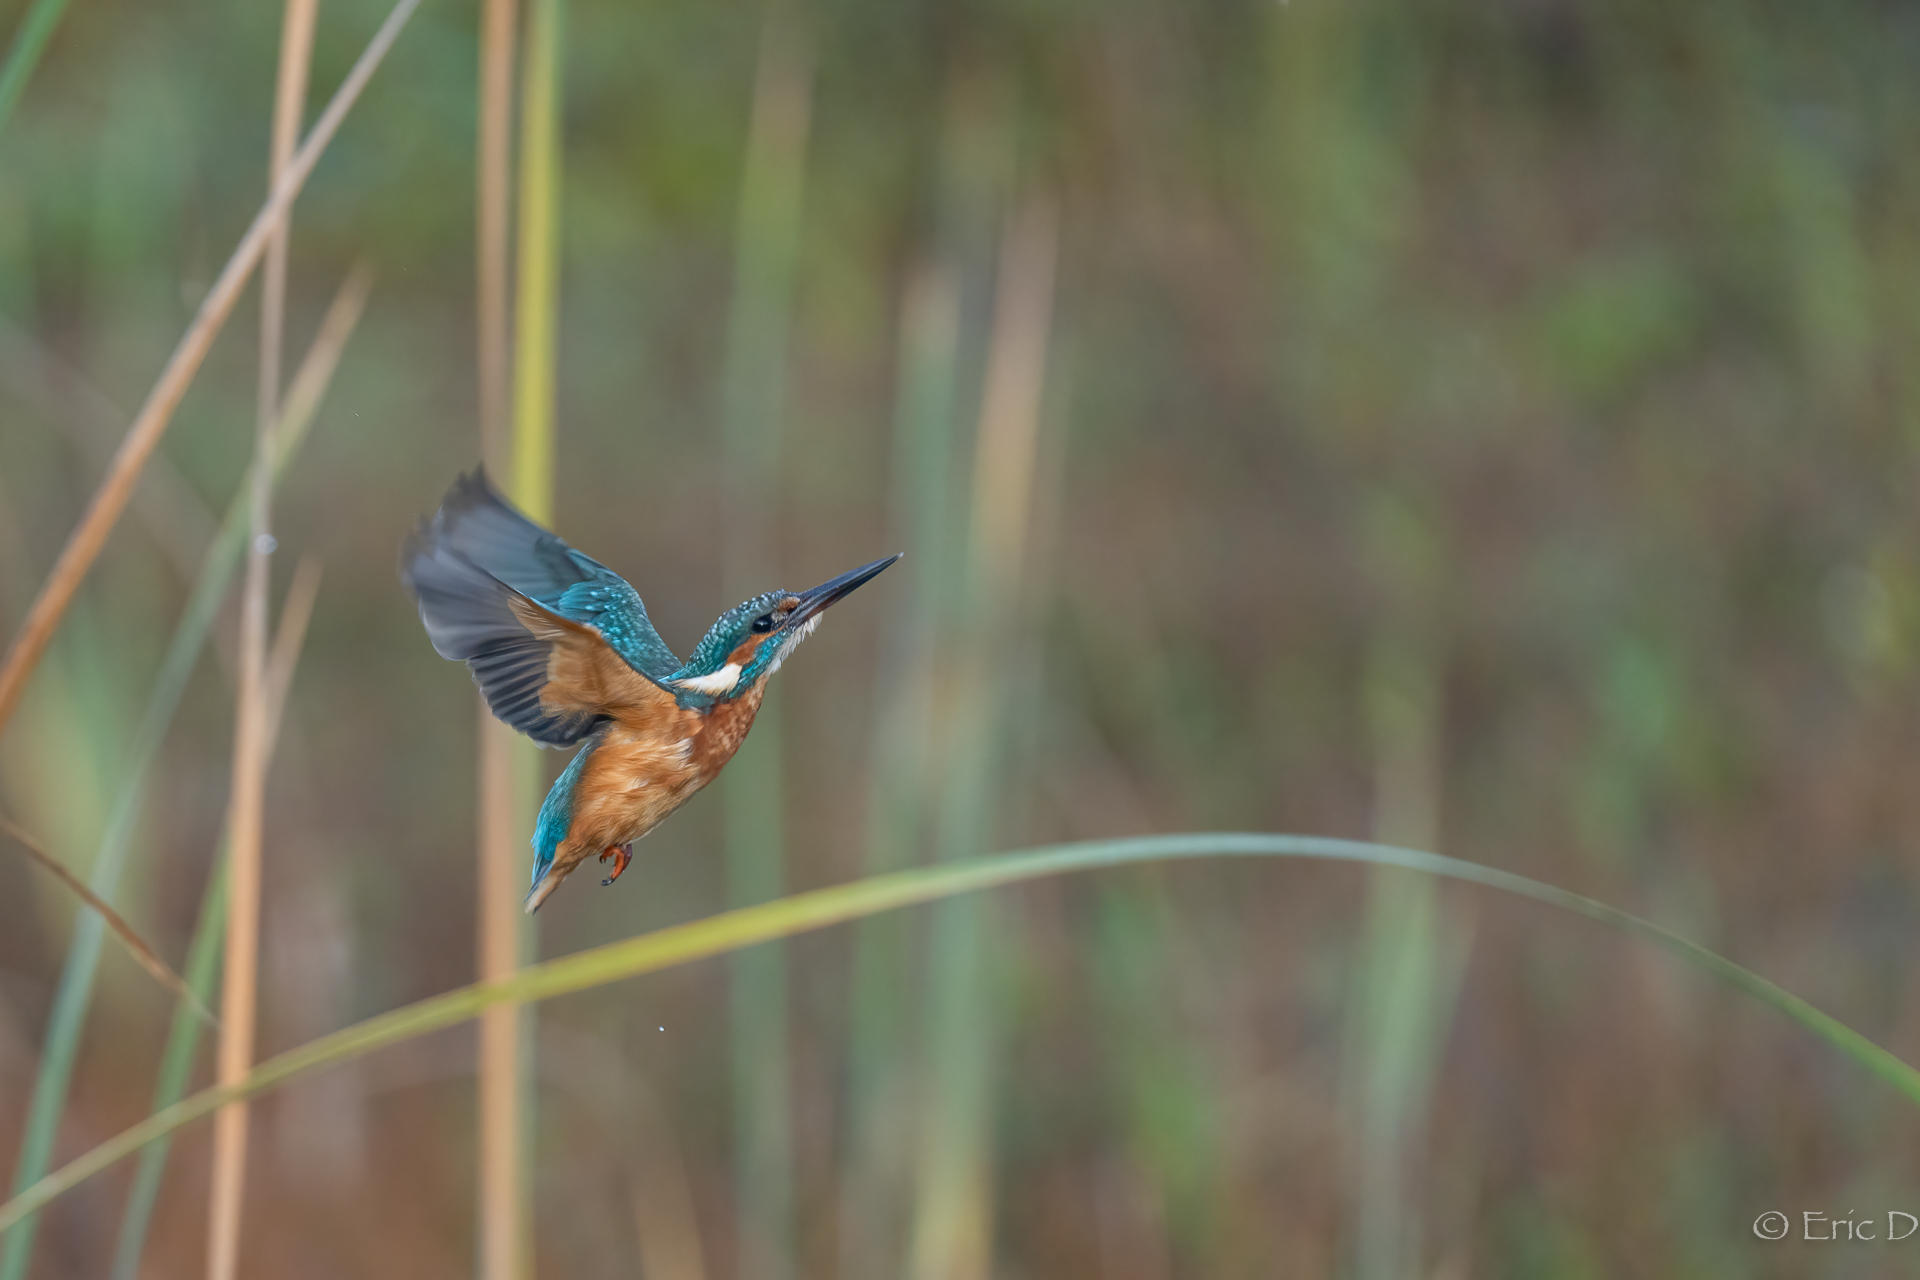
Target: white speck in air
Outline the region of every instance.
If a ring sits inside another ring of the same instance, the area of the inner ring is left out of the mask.
[[[255,541],[255,550],[263,555],[271,555],[277,548],[277,540],[272,534],[262,534]]]

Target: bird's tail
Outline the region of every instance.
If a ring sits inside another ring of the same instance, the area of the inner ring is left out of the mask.
[[[556,867],[551,869],[536,882],[525,900],[525,912],[529,915],[533,914],[555,890],[564,877],[564,872]]]

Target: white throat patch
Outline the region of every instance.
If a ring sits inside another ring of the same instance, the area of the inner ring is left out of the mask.
[[[766,674],[770,675],[777,670],[795,648],[813,632],[824,615],[816,613],[797,628],[783,642],[771,661]]]
[[[691,691],[712,696],[718,696],[731,691],[738,682],[743,669],[738,663],[729,663],[709,675],[683,678],[673,683]]]

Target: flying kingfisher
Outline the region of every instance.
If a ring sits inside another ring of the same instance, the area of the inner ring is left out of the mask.
[[[684,664],[664,643],[631,584],[512,508],[479,469],[456,480],[432,520],[424,522],[402,547],[400,571],[438,654],[466,662],[494,715],[545,747],[583,743],[540,807],[533,841],[535,859],[526,909],[531,914],[590,853],[614,864],[604,886],[618,878],[631,860],[631,846],[721,772],[750,729],[769,677],[818,624],[823,611],[900,559],[898,554],[862,566],[807,591],[773,590],[723,612]]]

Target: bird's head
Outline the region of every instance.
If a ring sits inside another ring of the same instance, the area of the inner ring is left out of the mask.
[[[901,558],[897,553],[852,570],[814,588],[798,592],[776,590],[753,597],[719,616],[683,667],[665,681],[685,705],[703,707],[744,696],[772,673],[817,625],[823,612]]]

